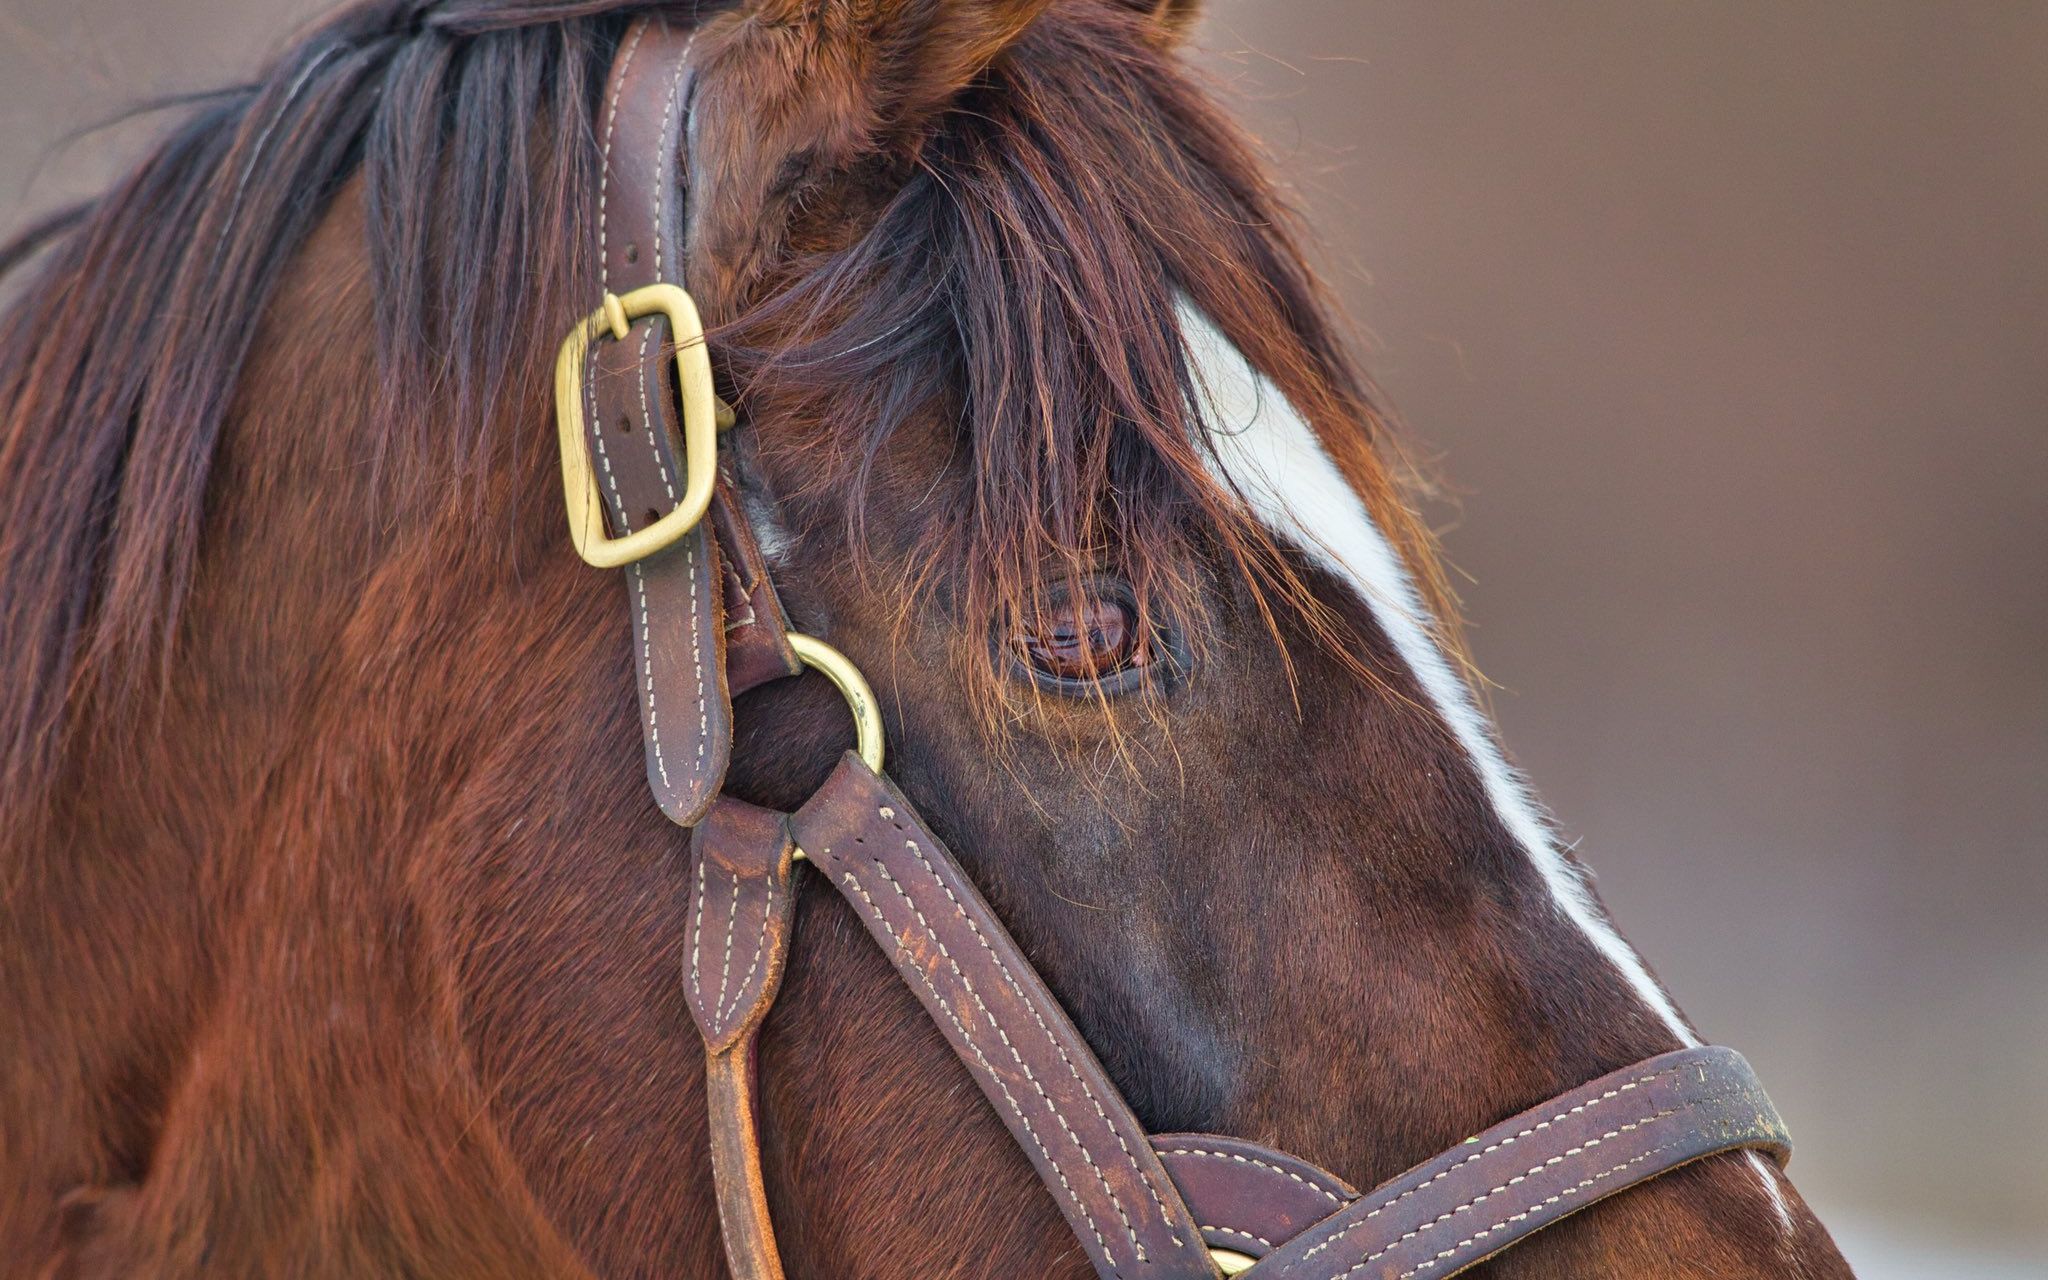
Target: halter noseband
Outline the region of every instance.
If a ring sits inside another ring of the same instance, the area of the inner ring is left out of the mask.
[[[1680,1050],[1619,1070],[1506,1120],[1365,1194],[1309,1163],[1241,1139],[1207,1134],[1148,1135],[1081,1035],[954,858],[883,774],[883,732],[873,696],[857,667],[824,641],[792,631],[720,454],[718,432],[732,420],[716,397],[701,322],[682,287],[680,154],[691,74],[689,33],[652,17],[634,22],[614,59],[604,101],[599,217],[603,303],[568,334],[556,364],[565,501],[577,552],[595,566],[625,569],[649,782],[663,813],[692,832],[684,994],[706,1044],[711,1159],[728,1261],[737,1280],[780,1280],[781,1270],[759,1159],[754,1052],[790,948],[797,860],[807,858],[852,906],[951,1045],[1032,1163],[1103,1280],[1206,1280],[1240,1273],[1266,1280],[1435,1280],[1458,1273],[1589,1204],[1706,1155],[1747,1148],[1787,1160],[1790,1140],[1742,1056],[1719,1046]],[[723,794],[734,695],[812,667],[826,674],[849,701],[860,739],[816,795],[790,815],[762,809]]]

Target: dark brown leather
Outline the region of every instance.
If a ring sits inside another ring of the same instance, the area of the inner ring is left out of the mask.
[[[1274,1252],[1245,1274],[1264,1280],[1442,1280],[1484,1260],[1517,1241],[1599,1200],[1703,1156],[1743,1148],[1762,1149],[1781,1162],[1789,1157],[1789,1140],[1775,1110],[1742,1055],[1716,1046],[1669,1053],[1599,1079],[1511,1118],[1374,1190]]]
[[[1192,1133],[1155,1135],[1149,1140],[1209,1244],[1258,1259],[1355,1200],[1359,1193],[1338,1177],[1293,1156],[1238,1138]]]
[[[788,948],[794,896],[790,882],[794,851],[781,814],[721,795],[692,833],[689,905],[685,937],[687,964],[685,990],[688,1004],[710,1051],[722,1052],[759,1027],[779,986]]]
[[[665,815],[693,832],[686,997],[706,1043],[709,1146],[728,1262],[737,1280],[779,1280],[782,1273],[760,1169],[754,1081],[756,1037],[780,983],[792,920],[791,846],[781,816],[718,795],[731,750],[731,694],[800,671],[765,563],[722,462],[709,518],[671,547],[626,568],[636,677],[650,787]],[[651,283],[683,283],[680,162],[693,37],[656,19],[634,22],[614,61],[604,101],[599,229],[603,289],[608,296]],[[659,315],[634,321],[623,339],[599,338],[589,358],[586,438],[614,534],[646,526],[679,504],[685,478],[669,325]]]
[[[663,812],[679,825],[693,825],[719,790],[730,752],[730,701],[718,648],[723,638],[724,596],[712,533],[702,524],[674,545],[625,569],[649,784]],[[660,21],[634,23],[614,61],[602,116],[603,169],[598,214],[603,289],[612,295],[657,282],[681,283],[678,158],[692,37]],[[607,335],[595,341],[587,367],[586,436],[606,508],[618,532],[645,527],[677,505],[685,485],[668,322],[657,315],[635,321],[622,341]]]
[[[706,1043],[709,1144],[723,1238],[732,1274],[740,1280],[778,1280],[782,1273],[760,1168],[755,1089],[757,1035],[782,981],[793,918],[793,847],[782,815],[721,795],[692,834],[689,905],[686,929],[686,998]]]
[[[788,622],[753,530],[744,517],[736,486],[722,474],[710,512],[723,570],[725,629],[724,652],[728,688],[733,698],[757,686],[801,673],[802,665],[788,641]]]
[[[1039,1172],[1102,1277],[1214,1277],[1195,1223],[1128,1108],[1067,1016],[944,846],[925,828],[899,792],[849,752],[816,796],[791,817],[791,830],[811,861],[842,891],[928,1010]]]

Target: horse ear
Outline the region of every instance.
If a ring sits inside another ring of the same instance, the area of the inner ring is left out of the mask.
[[[718,192],[716,200],[695,202],[689,234],[694,291],[704,289],[716,313],[758,276],[778,251],[791,214],[819,187],[873,159],[907,161],[951,102],[1023,35],[1054,0],[756,0],[709,22],[703,33],[690,162],[693,189]]]
[[[1175,46],[1186,37],[1200,15],[1201,0],[1118,0],[1123,6],[1137,11],[1150,23],[1154,42],[1161,46]]]
[[[806,41],[823,60],[852,62],[860,68],[878,118],[873,122],[888,132],[915,131],[935,111],[942,108],[1019,38],[1054,0],[756,0],[750,11],[756,21]]]

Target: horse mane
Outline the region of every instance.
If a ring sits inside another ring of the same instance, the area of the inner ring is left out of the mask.
[[[595,246],[584,205],[599,172],[594,123],[608,59],[631,15],[664,7],[641,0],[363,0],[309,31],[256,82],[206,99],[103,198],[0,247],[0,267],[27,271],[0,325],[0,807],[19,834],[44,803],[84,704],[119,724],[160,691],[203,534],[210,470],[246,357],[266,319],[318,328],[319,316],[271,317],[265,301],[339,189],[361,180],[384,401],[373,437],[394,483],[409,483],[399,462],[428,441],[472,467],[517,444],[499,430],[559,334],[595,294]],[[1287,558],[1207,473],[1173,306],[1184,292],[1309,416],[1448,619],[1452,616],[1428,536],[1402,501],[1384,427],[1326,318],[1329,312],[1256,155],[1165,52],[1137,35],[1138,18],[1111,4],[1073,2],[1055,7],[936,123],[871,226],[848,242],[798,253],[788,278],[714,337],[738,395],[772,377],[780,394],[830,399],[840,428],[819,481],[851,484],[853,513],[886,442],[937,394],[951,395],[970,480],[929,529],[926,571],[958,558],[969,619],[1037,612],[1045,562],[1082,567],[1111,547],[1127,553],[1144,610],[1163,614],[1190,585],[1191,548],[1219,546],[1274,598],[1327,628]]]

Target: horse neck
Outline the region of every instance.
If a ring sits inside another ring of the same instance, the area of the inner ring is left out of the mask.
[[[24,1035],[65,1050],[70,1066],[5,1104],[14,1153],[64,1200],[61,1232],[37,1196],[0,1210],[0,1254],[45,1257],[54,1239],[80,1274],[578,1274],[584,1266],[541,1207],[497,1123],[465,1023],[480,1008],[459,965],[486,930],[464,903],[510,837],[471,826],[478,791],[516,783],[562,715],[604,716],[574,696],[610,683],[599,653],[612,599],[558,563],[559,509],[540,505],[547,449],[509,444],[534,423],[506,423],[487,435],[508,447],[465,461],[448,448],[390,457],[377,370],[359,183],[350,183],[294,260],[247,364],[213,462],[207,536],[167,669],[170,684],[140,719],[89,700],[74,730],[50,847],[63,853],[21,918],[53,920],[40,990],[54,989],[71,970],[99,975],[62,1006],[25,1011]],[[115,936],[150,962],[107,966],[103,950]],[[545,784],[577,795],[573,755]],[[516,798],[521,813],[563,808],[553,794]],[[532,700],[534,671],[555,672],[555,696]]]

